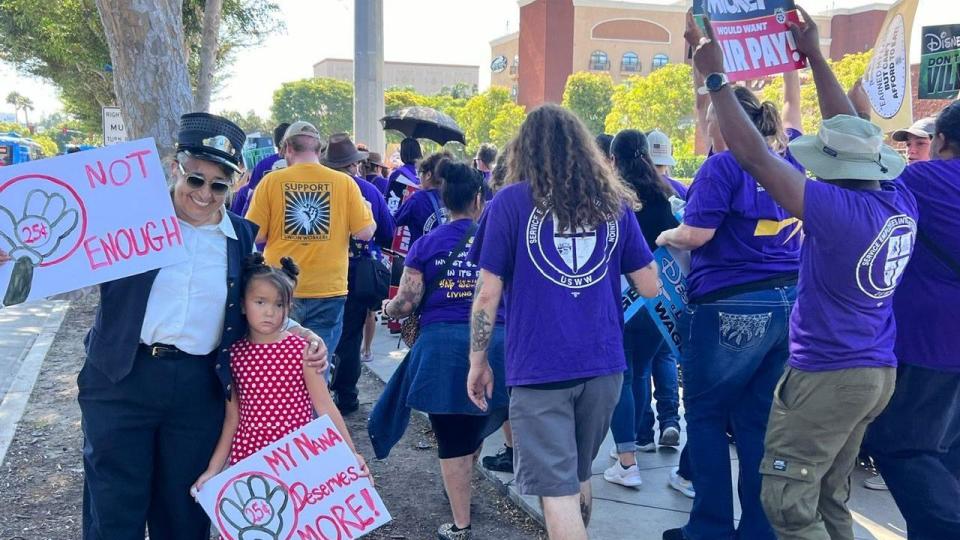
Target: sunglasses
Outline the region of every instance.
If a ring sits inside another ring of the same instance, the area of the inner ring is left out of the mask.
[[[205,178],[198,173],[187,173],[184,169],[182,164],[178,162],[178,167],[180,172],[184,177],[187,185],[193,189],[202,189],[207,182]],[[232,187],[231,183],[220,181],[209,181],[211,191],[213,194],[218,196],[225,195]]]

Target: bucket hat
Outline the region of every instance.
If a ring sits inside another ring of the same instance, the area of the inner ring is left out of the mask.
[[[817,134],[801,136],[789,144],[790,151],[797,161],[816,177],[827,180],[838,180],[842,179],[871,181],[876,180],[891,180],[898,177],[907,165],[904,159],[890,146],[883,144],[883,132],[878,126],[858,117],[847,115],[839,115],[823,121]]]
[[[367,159],[369,153],[359,151],[349,136],[345,133],[338,133],[330,136],[327,147],[321,160],[322,165],[332,168],[342,168],[347,166]]]

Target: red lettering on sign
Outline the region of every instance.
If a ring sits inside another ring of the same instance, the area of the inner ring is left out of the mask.
[[[151,154],[152,150],[140,150],[124,157],[113,161],[106,168],[101,160],[97,160],[94,165],[89,164],[85,165],[85,170],[90,187],[95,189],[98,183],[103,186],[110,184],[116,186],[122,186],[128,183],[133,177],[133,168],[129,160],[135,159],[142,179],[147,179],[147,168],[144,156]]]
[[[172,247],[183,245],[183,240],[176,217],[172,216],[161,220],[165,233],[162,235],[152,232],[160,227],[153,221],[149,221],[136,230],[132,228],[126,228],[113,232],[108,232],[105,237],[93,236],[84,239],[82,244],[91,269],[95,270],[137,257],[145,256],[153,252],[159,252]]]

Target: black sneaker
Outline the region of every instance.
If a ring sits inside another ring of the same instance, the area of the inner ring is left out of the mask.
[[[484,456],[481,461],[483,467],[489,470],[498,472],[513,473],[513,448],[505,445],[504,447],[498,451],[498,453],[492,456]]]
[[[676,528],[664,531],[662,535],[662,540],[686,540],[682,532],[682,529]]]

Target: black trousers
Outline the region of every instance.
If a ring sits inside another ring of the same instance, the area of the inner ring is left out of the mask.
[[[141,347],[131,373],[118,383],[114,383],[88,361],[79,374],[78,384],[84,442],[83,540],[143,540],[146,526],[152,540],[209,540],[210,523],[202,509],[189,495],[189,488],[207,466],[221,431],[224,415],[224,398],[214,367],[214,357],[178,356],[155,359]]]
[[[341,410],[355,408],[358,404],[358,394],[357,385],[361,372],[360,352],[362,344],[363,329],[370,307],[369,302],[358,301],[355,297],[348,295],[344,309],[342,334],[336,350],[336,366],[330,388],[335,394],[336,403]]]
[[[869,448],[876,464],[907,523],[907,535],[910,540],[941,540],[960,537],[960,374],[901,364],[898,370],[895,391],[887,407],[868,429]]]

